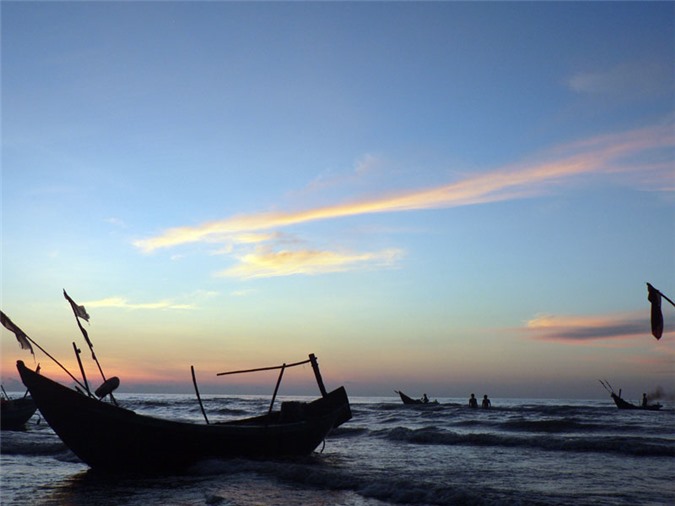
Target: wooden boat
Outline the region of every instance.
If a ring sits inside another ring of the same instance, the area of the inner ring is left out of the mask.
[[[647,404],[646,395],[645,393],[642,405],[636,405],[624,400],[621,396],[621,389],[619,389],[619,393],[617,394],[607,380],[598,380],[601,384],[610,395],[618,409],[638,409],[652,411],[660,410],[662,406],[660,403],[651,404]]]
[[[71,389],[28,369],[21,360],[16,364],[21,378],[30,392],[43,417],[62,440],[75,454],[93,469],[113,472],[178,470],[203,459],[239,457],[252,458],[269,458],[310,454],[333,429],[352,417],[345,388],[341,387],[329,393],[320,385],[323,396],[309,403],[283,402],[279,411],[272,411],[260,417],[210,424],[171,421],[143,415]]]
[[[398,393],[403,403],[409,405],[438,405],[438,400],[424,402],[426,401],[419,399],[414,399],[410,397],[401,391],[394,391]]]
[[[35,414],[37,407],[35,403],[31,397],[22,397],[24,398],[10,399],[1,398],[0,403],[0,426],[2,430],[18,430],[23,429],[30,418]]]
[[[616,405],[618,409],[635,409],[648,410],[653,411],[660,410],[662,406],[660,403],[644,405],[636,405],[629,402],[623,399],[618,395],[612,392],[610,394]]]

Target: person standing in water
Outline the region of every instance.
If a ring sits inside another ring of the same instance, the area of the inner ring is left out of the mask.
[[[482,408],[484,408],[486,409],[491,407],[491,402],[488,398],[487,394],[485,394],[482,401]]]
[[[478,405],[477,400],[474,393],[472,393],[469,400],[469,407],[472,408],[477,408]]]

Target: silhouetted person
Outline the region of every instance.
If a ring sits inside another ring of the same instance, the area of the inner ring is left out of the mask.
[[[491,401],[489,400],[487,395],[485,394],[482,401],[482,408],[486,408],[486,409],[491,407]]]
[[[647,407],[648,405],[648,401],[646,393],[643,393],[642,400],[642,407]]]
[[[472,393],[469,400],[469,407],[472,408],[477,408],[478,405],[477,400],[474,393]]]
[[[422,402],[425,404],[429,402],[429,401],[428,397],[426,393],[424,393],[423,396]]]

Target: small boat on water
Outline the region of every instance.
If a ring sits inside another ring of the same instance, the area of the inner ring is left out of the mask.
[[[659,411],[662,407],[661,403],[650,404],[648,403],[646,393],[643,397],[643,402],[639,405],[634,404],[625,400],[621,396],[621,389],[619,389],[618,395],[607,381],[599,380],[603,387],[607,390],[618,409],[638,410]]]
[[[394,391],[398,393],[403,403],[409,405],[437,405],[439,404],[437,400],[429,401],[425,393],[423,399],[414,399],[410,397],[401,391]]]
[[[93,469],[114,472],[178,470],[203,459],[240,457],[249,458],[267,458],[306,455],[314,451],[332,430],[352,417],[349,402],[344,386],[327,393],[324,389],[314,355],[310,355],[310,359],[293,365],[311,362],[323,396],[311,402],[283,402],[279,411],[272,411],[274,399],[267,414],[253,418],[215,423],[194,423],[162,419],[140,414],[60,384],[27,368],[21,360],[16,363],[19,373],[44,418],[55,432],[74,453]],[[99,396],[108,395],[112,392],[106,391]]]
[[[35,403],[31,397],[25,397],[16,399],[4,398],[0,399],[0,428],[3,430],[18,430],[23,429],[30,418],[35,414],[37,407]]]
[[[618,395],[611,391],[611,397],[615,403],[618,409],[637,409],[654,411],[659,410],[663,407],[660,403],[650,404],[636,405],[627,401],[623,399]]]

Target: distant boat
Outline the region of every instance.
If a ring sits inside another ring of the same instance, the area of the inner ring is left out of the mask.
[[[618,395],[612,392],[610,394],[616,405],[619,409],[631,409],[652,410],[654,411],[659,410],[663,407],[660,403],[643,405],[636,405],[629,402],[623,399]]]
[[[410,397],[401,391],[394,391],[398,393],[403,403],[409,405],[437,405],[439,404],[437,400],[431,401],[427,399],[426,403],[423,399],[414,399]]]
[[[616,394],[613,388],[607,380],[598,380],[601,384],[610,395],[612,399],[615,403],[618,409],[637,409],[648,410],[653,411],[660,410],[662,406],[660,403],[652,404],[647,404],[646,399],[646,395],[642,405],[636,405],[629,402],[625,400],[621,397],[621,389],[619,389],[619,393]]]
[[[341,387],[329,393],[320,385],[323,396],[311,402],[283,402],[279,411],[272,411],[272,406],[267,414],[253,418],[208,424],[173,421],[138,414],[62,385],[28,369],[21,360],[16,364],[21,378],[30,392],[42,415],[54,431],[75,454],[93,469],[112,472],[177,470],[203,459],[239,457],[252,458],[268,458],[311,454],[333,429],[351,418],[349,402],[345,389]],[[314,355],[310,355],[310,361],[317,367]]]
[[[2,430],[18,430],[24,428],[29,419],[33,416],[37,408],[35,403],[31,397],[25,397],[16,399],[2,398],[0,401],[0,426]]]

